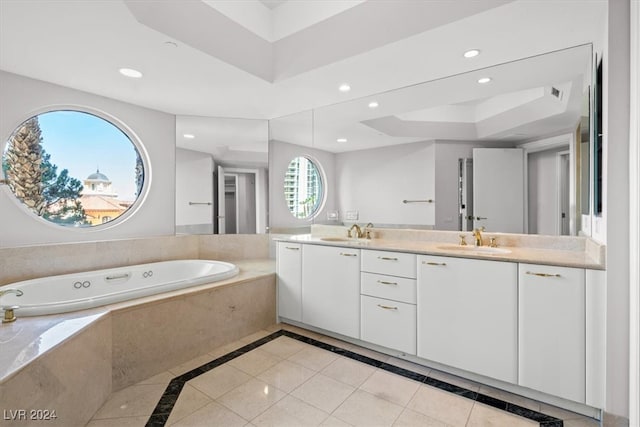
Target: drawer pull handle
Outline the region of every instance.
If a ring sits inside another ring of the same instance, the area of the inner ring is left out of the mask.
[[[297,247],[286,247],[286,249],[293,250],[299,250],[299,248]]]
[[[398,310],[398,307],[387,306],[385,305],[377,304],[377,306],[383,309],[388,310]]]
[[[399,284],[395,282],[391,282],[385,281],[377,280],[377,283],[385,285],[393,285],[397,286]]]
[[[392,257],[383,257],[379,256],[378,259],[385,260],[394,261],[398,261],[398,258]]]
[[[540,277],[562,277],[560,276],[562,275],[558,274],[539,273],[528,271],[525,273],[528,275],[534,275]]]
[[[439,266],[446,266],[446,263],[442,262],[444,263],[431,262],[423,261],[422,263],[426,265]]]
[[[357,256],[357,254],[349,253],[342,253],[341,251],[340,255],[344,256],[348,256],[353,257]]]

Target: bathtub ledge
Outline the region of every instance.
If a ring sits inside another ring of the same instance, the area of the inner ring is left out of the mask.
[[[261,260],[231,261],[240,268],[239,274],[231,278],[216,282],[192,287],[90,309],[75,312],[52,315],[28,317],[20,317],[19,309],[15,311],[19,319],[13,323],[0,325],[0,384],[11,378],[31,363],[72,338],[102,319],[117,311],[126,311],[143,305],[164,302],[170,299],[183,297],[216,288],[233,285],[275,274],[275,261],[271,259]]]

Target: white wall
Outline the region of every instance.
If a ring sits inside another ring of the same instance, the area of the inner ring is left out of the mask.
[[[307,227],[314,223],[325,223],[327,211],[336,210],[335,196],[336,198],[335,155],[325,151],[278,141],[269,141],[269,226],[272,231],[284,228]],[[306,156],[314,160],[324,172],[324,178],[326,201],[316,217],[309,219],[299,219],[294,217],[288,209],[284,196],[284,179],[289,163],[297,156]]]
[[[629,299],[630,294],[629,229],[629,141],[630,119],[630,0],[617,0],[608,2],[608,24],[603,55],[603,99],[604,103],[603,126],[603,172],[604,176],[603,191],[603,217],[595,222],[594,236],[607,244],[607,350],[606,411],[628,418],[629,412]]]
[[[213,173],[214,163],[211,154],[177,148],[176,153],[176,232],[181,233],[213,233],[213,205],[189,205],[189,202],[213,202]]]
[[[30,213],[13,195],[6,185],[0,185],[0,247],[6,247],[52,243],[105,240],[175,234],[175,116],[114,100],[0,71],[0,87],[2,91],[0,98],[0,151],[4,151],[5,143],[15,128],[25,120],[49,109],[83,107],[128,127],[128,133],[139,137],[151,166],[145,171],[146,197],[131,208],[136,210],[123,221],[117,220],[107,225],[88,229],[68,229],[48,222]]]
[[[435,145],[432,141],[393,146],[336,154],[336,174],[338,206],[342,221],[350,223],[355,221],[344,219],[344,213],[354,210],[359,211],[359,223],[371,222],[375,225],[386,224],[419,225],[435,226],[435,206],[438,201],[435,194]],[[403,199],[412,200],[436,199],[436,203],[402,203]]]
[[[629,425],[640,425],[640,265],[637,261],[640,257],[640,2],[633,2],[631,6],[631,59],[630,140],[630,201],[631,205],[630,216],[630,230],[631,242],[629,254],[630,266],[630,369],[629,375],[630,381],[629,400],[630,404]]]

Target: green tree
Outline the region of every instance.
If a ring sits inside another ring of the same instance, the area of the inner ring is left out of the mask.
[[[11,137],[3,161],[3,168],[10,188],[18,198],[38,215],[50,221],[63,224],[87,224],[86,215],[79,200],[83,187],[80,181],[69,176],[68,169],[63,169],[58,175],[58,167],[51,162],[50,155],[43,149],[41,131],[37,117],[33,117],[22,124]]]
[[[58,167],[50,161],[50,156],[43,148],[42,153],[42,160],[40,166],[42,172],[43,194],[45,202],[45,208],[42,216],[46,219],[50,221],[62,224],[87,224],[86,215],[80,201],[80,195],[83,189],[81,182],[77,179],[69,176],[67,169],[63,169],[58,175],[57,171]]]
[[[42,137],[37,117],[33,117],[21,124],[11,137],[4,157],[3,168],[9,187],[18,198],[38,215],[42,215],[45,208],[45,201],[42,193],[42,172],[40,166],[42,155]]]

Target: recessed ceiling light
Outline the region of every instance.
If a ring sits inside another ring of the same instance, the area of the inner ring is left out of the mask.
[[[347,139],[345,138],[338,138],[336,141],[339,143],[346,143],[347,141]]]
[[[484,77],[479,79],[478,78],[478,83],[483,84],[489,83],[492,79],[489,77]]]
[[[472,58],[477,56],[480,54],[480,50],[476,49],[472,49],[467,51],[462,55],[466,58]]]
[[[194,139],[195,137],[195,135],[186,133],[182,136],[186,139]]]
[[[351,90],[351,88],[349,84],[344,83],[340,85],[338,89],[342,92],[347,92]]]
[[[120,68],[119,70],[120,74],[121,74],[127,77],[134,78],[142,78],[143,74],[139,71],[134,69],[128,68]]]
[[[368,104],[369,109],[370,108],[373,109],[378,107],[379,105],[380,104],[376,101],[373,101]]]

